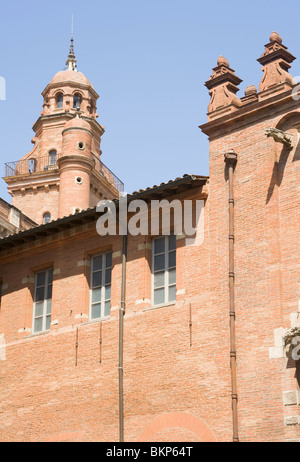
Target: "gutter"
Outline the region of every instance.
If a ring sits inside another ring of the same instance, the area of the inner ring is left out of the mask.
[[[233,430],[233,442],[239,442],[237,406],[238,401],[237,386],[236,357],[235,325],[235,296],[234,285],[235,281],[234,264],[234,191],[233,180],[234,170],[237,160],[237,155],[232,149],[230,152],[225,154],[225,162],[228,170],[229,188],[229,197],[228,201],[229,205],[229,305],[230,327],[230,357],[231,379],[232,416]]]
[[[124,398],[123,375],[123,358],[124,336],[124,320],[126,301],[125,302],[126,292],[126,274],[127,252],[127,235],[124,235],[123,238],[122,263],[122,272],[121,295],[121,306],[119,312],[119,371],[119,441],[124,443]]]

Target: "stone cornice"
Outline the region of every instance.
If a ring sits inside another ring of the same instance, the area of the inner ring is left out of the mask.
[[[64,124],[68,121],[74,118],[74,113],[66,112],[58,112],[58,113],[40,116],[33,126],[33,128],[32,126],[34,132],[38,132],[43,127],[41,127],[45,122],[49,122],[53,123],[53,121],[57,121],[59,126],[59,124],[61,124],[63,129]],[[100,132],[100,136],[102,136],[105,131],[103,126],[98,123],[94,118],[90,118],[83,116],[82,115],[82,119],[87,121],[92,124],[95,129]]]
[[[65,129],[64,129],[62,133],[63,134],[69,131],[73,131],[75,130],[80,131],[84,131],[88,133],[92,136],[92,132],[88,129],[83,127],[69,127]]]
[[[71,80],[68,80],[68,81],[52,83],[49,83],[43,91],[42,94],[43,98],[51,88],[60,88],[68,86],[76,88],[88,89],[91,94],[96,98],[98,99],[99,95],[94,89],[91,85],[85,84],[80,82],[76,82]]]
[[[97,189],[101,190],[100,189],[99,187],[100,185],[114,197],[117,198],[119,197],[119,193],[114,186],[110,183],[106,177],[100,174],[97,170],[93,169],[91,177],[91,183],[94,187],[94,179],[97,186]]]
[[[88,167],[89,170],[94,168],[96,162],[92,159],[83,155],[77,155],[73,154],[71,155],[66,155],[61,157],[57,159],[57,164],[61,174],[62,170],[73,170],[74,168],[74,164],[79,164],[85,167]]]
[[[50,170],[37,172],[22,174],[24,175],[16,175],[8,177],[3,178],[8,185],[15,183],[20,183],[24,184],[28,183],[29,185],[32,184],[38,183],[40,180],[44,184],[47,177],[47,183],[56,182],[59,177],[59,175],[58,168],[54,168],[56,169]]]
[[[7,230],[12,234],[18,231],[18,228],[7,220],[5,219],[0,216],[0,227],[1,227]]]
[[[291,105],[291,110],[300,109],[299,101],[295,101],[292,97],[292,91],[293,86],[285,82],[269,90],[259,93],[258,94],[258,100],[242,106],[238,109],[223,116],[219,117],[199,126],[202,131],[211,138],[218,137],[220,129],[223,135],[225,130],[229,130],[236,129],[245,125],[249,124],[249,119],[256,119],[265,118],[265,110],[272,108],[273,113],[280,112],[282,106]]]

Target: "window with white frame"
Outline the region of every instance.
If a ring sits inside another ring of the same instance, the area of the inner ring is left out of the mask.
[[[53,269],[48,269],[43,271],[36,273],[35,280],[34,303],[33,326],[33,332],[36,333],[45,331],[50,330],[51,317],[52,299],[53,272]]]
[[[154,239],[152,247],[152,302],[153,306],[172,302],[176,300],[176,236],[172,235],[170,236],[166,236]]]
[[[92,257],[91,268],[90,300],[90,319],[93,320],[110,316],[111,298],[111,283],[112,261],[112,253],[107,253]]]

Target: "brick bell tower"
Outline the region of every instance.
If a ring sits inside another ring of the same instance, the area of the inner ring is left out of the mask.
[[[294,334],[300,335],[300,160],[300,99],[299,90],[289,70],[295,58],[288,50],[277,33],[273,31],[262,55],[257,60],[262,67],[263,76],[259,85],[249,85],[241,97],[237,97],[241,80],[223,57],[219,58],[210,78],[205,84],[210,94],[207,122],[200,127],[209,138],[210,172],[210,241],[210,251],[214,258],[210,267],[212,295],[216,308],[216,318],[220,326],[227,326],[222,331],[222,343],[225,361],[231,364],[233,424],[233,439],[244,441],[300,441],[300,360],[291,356],[286,345]]]
[[[97,121],[96,104],[99,96],[85,75],[77,70],[73,40],[72,36],[69,55],[66,63],[67,69],[57,73],[42,93],[43,99],[43,109],[39,118],[33,126],[35,135],[32,141],[34,148],[20,160],[6,164],[6,173],[4,179],[8,186],[8,190],[12,197],[12,204],[37,223],[42,224],[95,206],[99,200],[117,198],[124,185],[100,160],[101,154],[100,144],[104,129]]]

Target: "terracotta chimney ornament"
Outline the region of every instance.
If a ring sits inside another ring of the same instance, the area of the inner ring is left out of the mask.
[[[282,39],[278,33],[272,32],[269,43],[265,45],[265,51],[257,61],[263,66],[262,70],[264,74],[259,86],[259,91],[262,92],[272,87],[286,82],[293,85],[293,79],[288,71],[291,66],[290,64],[295,60],[295,57],[287,51],[287,47],[282,44]]]
[[[208,115],[210,119],[210,113],[223,109],[227,107],[230,112],[240,107],[242,103],[236,95],[239,89],[238,86],[242,81],[239,77],[235,75],[235,71],[229,67],[229,62],[223,56],[219,56],[216,67],[213,69],[213,73],[210,78],[205,84],[209,91],[211,98],[208,108]]]

